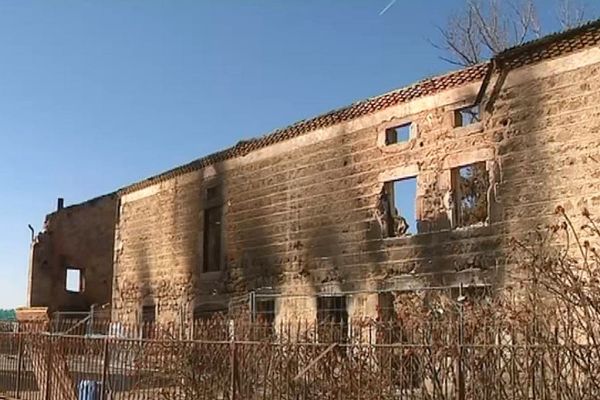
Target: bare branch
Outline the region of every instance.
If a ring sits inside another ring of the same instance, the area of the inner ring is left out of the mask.
[[[497,1],[495,0],[490,0],[486,11],[480,1],[469,1],[469,7],[476,17],[477,25],[481,42],[486,46],[492,55],[498,53],[508,47],[508,40],[506,26],[506,21],[501,21],[501,11]]]
[[[451,29],[444,29],[437,27],[443,39],[441,44],[437,45],[432,43],[435,47],[451,55],[443,58],[454,65],[467,66],[476,64],[480,62],[479,56],[480,52],[478,48],[472,48],[469,44],[471,40],[465,37],[472,33],[466,34],[458,20],[451,20],[449,23],[454,25]],[[476,39],[471,41],[475,44],[477,43]]]
[[[532,0],[523,0],[518,4],[511,2],[508,3],[516,17],[514,21],[515,30],[513,40],[514,38],[514,45],[519,45],[525,42],[530,36],[539,37],[540,35],[540,27],[535,6]]]
[[[563,29],[569,29],[580,25],[584,22],[585,18],[585,9],[584,4],[579,2],[576,0],[559,0],[559,4],[557,13],[557,17],[562,28]]]
[[[438,28],[441,36],[434,47],[446,53],[442,59],[454,64],[466,66],[477,64],[484,59],[489,58],[510,47],[518,45],[541,35],[541,30],[534,0],[465,0],[465,5],[458,13],[449,16],[445,27]],[[582,13],[575,13],[579,18]]]

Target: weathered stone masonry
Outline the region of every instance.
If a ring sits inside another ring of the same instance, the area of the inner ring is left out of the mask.
[[[28,307],[48,307],[48,312],[61,311],[87,311],[94,303],[100,306],[111,303],[113,273],[112,260],[117,204],[117,194],[110,194],[76,205],[60,209],[46,217],[43,231],[37,236],[32,244],[31,251]],[[66,273],[68,267],[80,270],[82,288],[82,292],[69,292],[66,288]]]
[[[316,316],[317,294],[355,292],[346,302],[349,315],[374,315],[378,302],[377,291],[465,284],[503,284],[509,260],[508,240],[552,219],[555,206],[560,203],[575,218],[583,206],[600,215],[600,84],[597,78],[600,65],[600,27],[598,22],[579,29],[499,54],[495,61],[425,81],[292,126],[197,161],[121,190],[114,236],[114,276],[112,304],[114,318],[127,321],[140,320],[143,308],[156,307],[158,321],[189,319],[195,312],[225,309],[235,297],[262,290],[281,294],[275,305],[277,318]],[[418,234],[387,237],[380,212],[384,183],[408,177],[417,177],[416,210]],[[479,176],[477,206],[485,205],[484,221],[459,228],[457,213],[459,167],[478,164],[485,172]],[[483,88],[479,122],[456,128],[456,111],[474,103]],[[408,123],[412,124],[409,141],[386,145],[386,129]],[[206,242],[206,229],[221,232],[220,240],[214,237]]]

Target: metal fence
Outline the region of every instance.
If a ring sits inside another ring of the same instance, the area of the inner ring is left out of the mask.
[[[110,325],[106,325],[105,335],[87,334],[87,328],[67,334],[44,333],[34,325],[21,325],[9,332],[0,330],[0,393],[19,399],[62,400],[91,399],[440,399],[600,399],[598,384],[600,373],[589,360],[599,360],[600,348],[596,346],[539,342],[530,331],[484,321],[465,322],[458,319],[409,326],[398,322],[358,321],[324,323],[298,321],[277,326],[215,318],[182,328],[187,332],[192,329],[193,340],[181,339],[184,332],[175,326],[121,326],[121,330],[110,332]]]

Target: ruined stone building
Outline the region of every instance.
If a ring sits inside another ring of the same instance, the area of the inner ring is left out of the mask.
[[[583,207],[600,216],[600,21],[538,40],[504,51],[489,62],[428,79],[274,131],[84,203],[58,209],[47,217],[45,229],[32,243],[29,306],[45,306],[51,310],[86,310],[93,304],[111,304],[113,318],[125,321],[167,321],[196,318],[227,309],[252,293],[265,300],[254,305],[278,318],[316,316],[321,309],[335,309],[349,316],[374,315],[386,292],[441,286],[500,285],[504,282],[510,238],[522,234],[551,219],[556,205],[561,204],[574,216]],[[78,276],[76,287],[66,290],[67,274]],[[404,214],[402,204],[414,204],[414,216]]]

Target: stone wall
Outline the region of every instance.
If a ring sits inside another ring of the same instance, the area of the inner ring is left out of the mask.
[[[502,284],[510,240],[552,219],[555,206],[560,203],[575,217],[583,206],[600,216],[600,84],[596,78],[600,64],[598,48],[591,49],[494,76],[487,88],[481,122],[455,129],[455,109],[472,104],[482,84],[476,83],[395,106],[355,120],[319,130],[201,170],[187,173],[122,196],[116,235],[114,313],[118,319],[137,319],[142,305],[157,305],[159,321],[189,317],[195,307],[226,306],[230,298],[267,287],[286,296],[355,291],[370,291],[465,284]],[[384,182],[411,176],[417,176],[416,206],[419,234],[385,239],[377,212]],[[465,228],[455,228],[451,169],[477,162],[486,166],[488,178],[486,194],[488,217],[486,222]],[[203,273],[203,216],[207,188],[217,188],[223,206],[222,271]],[[385,128],[412,121],[413,135],[408,142],[385,146]],[[375,295],[358,296],[349,309],[371,315],[375,314]],[[283,307],[301,301],[288,298],[278,304],[278,313],[298,314]],[[306,315],[314,313],[314,302],[304,299]]]
[[[60,209],[46,217],[43,231],[38,234],[31,246],[29,287],[28,292],[28,307],[47,306],[49,312],[62,311],[88,311],[93,304],[103,305],[111,302],[113,271],[113,249],[118,195],[110,194],[76,205]],[[67,268],[77,268],[81,271],[82,283],[80,292],[66,291],[66,278]]]

